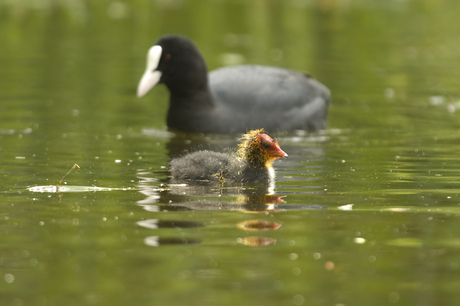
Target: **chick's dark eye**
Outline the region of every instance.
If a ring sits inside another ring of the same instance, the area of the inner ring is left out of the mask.
[[[271,146],[271,144],[267,142],[262,142],[262,146],[266,149],[269,149]]]

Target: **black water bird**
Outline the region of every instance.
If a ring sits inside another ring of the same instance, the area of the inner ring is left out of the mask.
[[[265,128],[271,131],[314,130],[325,128],[327,121],[327,112],[330,100],[330,92],[324,85],[307,75],[297,71],[268,66],[244,65],[220,68],[209,73],[205,61],[196,46],[187,38],[175,35],[167,35],[158,40],[148,52],[146,70],[138,86],[137,94],[140,98],[158,83],[164,83],[170,91],[170,97],[167,124],[170,129],[188,132],[215,133],[243,133],[251,129]]]

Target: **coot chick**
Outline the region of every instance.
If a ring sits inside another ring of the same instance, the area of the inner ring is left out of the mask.
[[[188,132],[215,133],[243,133],[251,129],[265,128],[272,131],[307,130],[315,130],[325,128],[327,120],[327,112],[330,100],[330,92],[324,85],[304,73],[291,70],[267,66],[245,65],[221,68],[211,72],[208,78],[208,71],[206,63],[197,47],[187,38],[174,35],[167,35],[158,40],[148,52],[146,70],[139,83],[137,93],[138,97],[142,97],[158,83],[164,83],[170,91],[170,97],[167,124],[170,129]]]
[[[237,151],[232,154],[228,154],[209,151],[198,151],[172,160],[170,166],[171,173],[173,181],[199,181],[232,182],[271,182],[274,178],[274,171],[272,164],[275,159],[288,156],[280,147],[277,141],[265,133],[263,129],[250,131],[242,137]]]

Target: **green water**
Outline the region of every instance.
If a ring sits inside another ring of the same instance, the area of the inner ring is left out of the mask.
[[[460,76],[460,2],[454,0],[328,1],[212,1],[58,1],[0,1],[0,305],[455,305],[460,297],[460,185],[458,181],[460,162],[460,101],[458,88]],[[333,97],[327,130],[311,134],[293,133],[275,135],[289,159],[276,161],[277,181],[273,192],[252,184],[238,188],[193,188],[168,184],[167,164],[171,157],[200,148],[223,150],[236,144],[239,135],[219,136],[172,134],[165,127],[168,93],[161,85],[140,100],[135,97],[135,89],[144,69],[146,51],[156,39],[167,32],[188,35],[200,47],[211,69],[234,63],[252,63],[307,70],[331,89]],[[78,164],[59,187],[55,186],[74,164]]]

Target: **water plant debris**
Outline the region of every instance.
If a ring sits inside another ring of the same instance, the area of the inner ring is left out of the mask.
[[[76,168],[80,168],[79,164],[74,164],[72,167],[62,178],[56,185],[36,186],[29,187],[28,189],[30,192],[47,193],[53,193],[76,192],[89,192],[104,191],[133,190],[137,190],[137,188],[133,188],[129,187],[125,188],[112,188],[108,187],[86,186],[70,186],[68,185],[64,186],[60,186],[69,174]]]
[[[56,187],[57,185],[57,187],[61,185],[61,184],[64,180],[76,167],[80,169],[80,166],[79,165],[75,163],[72,167],[63,177],[57,184]]]

